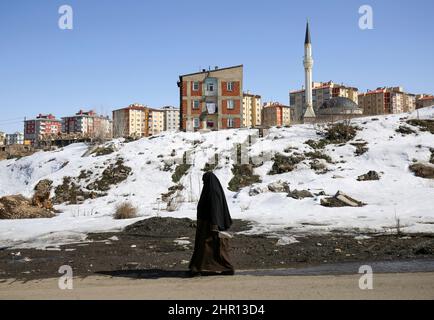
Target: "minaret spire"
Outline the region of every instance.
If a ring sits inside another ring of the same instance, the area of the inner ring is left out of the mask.
[[[306,29],[305,46],[304,44],[305,52],[304,61],[303,61],[305,72],[305,96],[306,110],[304,116],[304,120],[308,120],[310,118],[315,118],[316,116],[313,107],[313,97],[312,86],[313,82],[312,77],[312,71],[314,62],[312,56],[312,49],[310,31],[309,25],[309,21],[307,21]]]
[[[309,21],[307,20],[306,30],[305,43],[306,44],[311,44],[311,39],[309,25]]]

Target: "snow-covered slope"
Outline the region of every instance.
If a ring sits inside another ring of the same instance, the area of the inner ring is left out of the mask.
[[[39,152],[31,156],[17,160],[0,161],[0,196],[19,194],[31,196],[35,185],[42,179],[51,179],[55,186],[60,185],[64,176],[77,177],[83,169],[92,171],[92,176],[96,177],[109,165],[121,157],[133,171],[128,179],[111,189],[106,197],[86,201],[78,205],[63,205],[55,207],[63,212],[51,219],[0,221],[0,246],[13,245],[24,247],[83,239],[86,232],[116,230],[143,218],[156,216],[195,217],[196,204],[200,194],[202,170],[207,162],[218,153],[220,161],[216,173],[225,187],[232,178],[233,155],[236,151],[235,145],[246,142],[255,130],[240,129],[206,133],[166,133],[154,138],[125,143],[121,140],[111,141],[117,152],[104,156],[82,156],[89,148],[83,144],[75,144],[53,152]],[[234,218],[254,221],[254,232],[280,232],[286,229],[287,234],[319,231],[350,230],[364,232],[378,231],[391,232],[399,220],[404,232],[434,232],[434,181],[417,177],[407,169],[413,160],[428,161],[431,154],[429,149],[434,147],[434,136],[428,132],[406,135],[402,135],[394,131],[403,123],[403,117],[416,117],[417,114],[398,115],[375,117],[379,121],[372,121],[371,117],[356,120],[352,123],[362,128],[354,140],[366,140],[369,151],[357,158],[354,154],[356,148],[349,143],[341,146],[328,145],[324,152],[332,158],[333,164],[327,164],[328,173],[318,174],[310,168],[308,161],[301,162],[294,171],[279,175],[267,175],[274,162],[269,161],[254,170],[263,181],[255,186],[265,186],[279,180],[288,182],[291,189],[321,191],[333,196],[339,190],[367,204],[363,207],[326,208],[320,205],[321,197],[298,200],[290,198],[284,193],[265,192],[255,196],[249,196],[249,186],[236,193],[226,190],[231,212]],[[310,139],[318,140],[317,127],[312,125],[296,125],[290,128],[272,129],[267,137],[255,140],[249,147],[249,156],[281,152],[290,147],[300,153],[313,151],[305,142]],[[171,178],[174,171],[164,171],[165,162],[180,160],[186,151],[191,152],[193,165],[181,181],[184,187],[181,195],[180,206],[175,212],[165,212],[166,204],[161,202],[161,195],[174,185]],[[127,200],[139,208],[140,218],[120,221],[112,219],[115,206]],[[357,182],[357,177],[372,170],[382,173],[379,181]],[[419,110],[419,117],[430,118],[434,116],[434,107]]]

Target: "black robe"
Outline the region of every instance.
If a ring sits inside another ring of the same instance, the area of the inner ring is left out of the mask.
[[[226,231],[231,227],[232,221],[223,189],[217,177],[212,172],[208,172],[203,175],[203,181],[204,185],[197,209],[197,218],[211,222],[213,225],[217,225],[220,231]]]
[[[206,172],[203,177],[204,186],[198,206],[197,215],[197,226],[194,252],[189,267],[191,271],[195,273],[200,272],[204,273],[211,272],[227,272],[232,275],[235,270],[229,260],[229,238],[219,237],[219,231],[226,231],[232,226],[232,221],[223,189],[217,177],[212,172]]]

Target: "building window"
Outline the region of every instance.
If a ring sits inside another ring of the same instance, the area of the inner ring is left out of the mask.
[[[198,81],[194,81],[193,84],[193,91],[199,91],[199,82]]]
[[[232,82],[228,82],[227,85],[227,91],[232,92],[234,88],[234,83]]]
[[[234,119],[232,118],[228,118],[227,121],[227,127],[230,128],[234,128]]]
[[[200,119],[198,118],[194,118],[193,121],[194,128],[199,128],[200,126]]]
[[[193,103],[193,109],[199,109],[200,107],[200,101],[198,100],[194,100]]]
[[[235,101],[233,100],[227,100],[227,107],[228,109],[233,110],[235,107]]]
[[[214,91],[214,84],[212,83],[208,83],[207,86],[207,91],[212,92]]]

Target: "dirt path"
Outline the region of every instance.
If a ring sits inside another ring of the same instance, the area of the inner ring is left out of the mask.
[[[10,280],[0,284],[0,299],[101,299],[182,299],[190,300],[203,299],[207,300],[218,299],[342,299],[434,299],[434,273],[407,273],[405,274],[374,274],[374,290],[360,290],[359,285],[360,275],[330,276],[262,276],[207,277],[190,279],[182,278],[139,279],[119,277],[96,276],[79,279],[75,279],[73,283],[73,290],[59,290],[58,285],[58,279],[37,280],[23,283]]]

